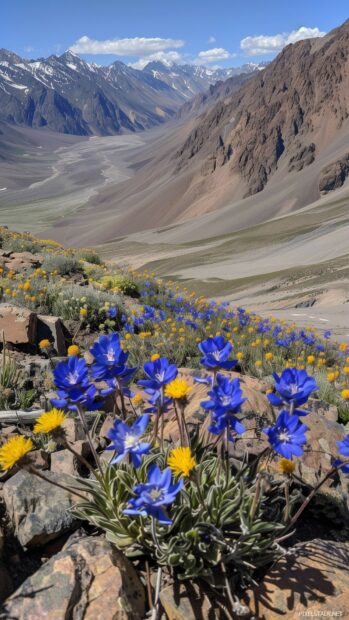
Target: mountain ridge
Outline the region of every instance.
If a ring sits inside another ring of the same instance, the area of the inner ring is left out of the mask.
[[[87,62],[69,50],[59,56],[55,55],[35,60],[26,60],[7,50],[0,49],[0,118],[11,123],[37,128],[47,127],[57,132],[80,135],[110,135],[145,130],[169,120],[187,100],[203,91],[218,80],[228,76],[239,69],[213,70],[191,65],[166,65],[160,62],[149,63],[140,71],[117,60],[107,67]],[[241,69],[245,73],[251,73],[251,67],[247,65]]]

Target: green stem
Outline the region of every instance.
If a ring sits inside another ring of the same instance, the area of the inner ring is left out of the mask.
[[[99,470],[102,478],[104,474],[103,471],[97,452],[95,448],[89,431],[87,422],[83,409],[81,405],[77,405],[77,408],[80,419],[87,439],[90,446],[91,451],[93,455],[97,466]]]

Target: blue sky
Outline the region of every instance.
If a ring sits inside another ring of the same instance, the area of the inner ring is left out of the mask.
[[[24,57],[33,58],[62,53],[70,47],[87,60],[102,64],[107,64],[117,59],[141,68],[148,61],[154,59],[173,60],[179,62],[195,62],[212,66],[236,66],[250,61],[270,60],[288,43],[303,38],[320,35],[339,25],[349,17],[349,5],[347,0],[337,0],[330,2],[323,0],[175,0],[170,3],[163,0],[51,0],[1,0],[0,46],[10,49]]]

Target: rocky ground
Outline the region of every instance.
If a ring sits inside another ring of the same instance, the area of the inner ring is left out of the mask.
[[[109,542],[98,528],[78,519],[72,510],[77,497],[22,469],[14,468],[0,474],[0,617],[13,620],[51,618],[55,620],[142,619],[149,616],[155,585],[155,575],[148,576],[143,565],[129,560]],[[306,512],[298,530],[287,543],[288,553],[283,559],[258,576],[255,588],[241,591],[234,604],[233,616],[220,596],[213,597],[201,580],[180,582],[167,577],[162,584],[158,619],[178,620],[248,618],[252,619],[291,618],[310,613],[337,612],[344,618],[349,612],[349,511],[349,477],[341,473],[329,479],[313,504]],[[88,358],[87,350],[100,331],[91,308],[84,302],[91,291],[103,298],[105,291],[99,287],[110,275],[89,278],[80,267],[62,277],[59,285],[64,292],[72,285],[80,287],[82,300],[75,314],[65,316],[42,313],[43,301],[33,300],[34,273],[44,279],[44,295],[48,293],[58,277],[54,271],[46,277],[42,270],[46,260],[42,253],[1,249],[0,263],[3,273],[0,325],[3,355],[0,365],[0,396],[8,405],[0,411],[0,446],[19,433],[29,437],[35,418],[47,408],[54,394],[51,375],[52,367],[66,357],[68,348],[73,341]],[[293,483],[305,497],[331,465],[331,454],[336,452],[336,442],[343,440],[347,433],[345,408],[325,392],[309,401],[309,448],[295,470]],[[246,401],[243,406],[247,430],[242,439],[235,441],[232,457],[239,460],[245,453],[254,458],[266,448],[266,439],[255,437],[256,424],[272,422],[274,414],[266,395],[270,385],[270,377],[257,372],[255,377],[250,376],[254,361],[252,357],[248,371],[230,374],[240,379]],[[63,483],[72,476],[88,476],[88,470],[70,451],[58,446],[52,441],[45,441],[31,455],[36,467],[48,480]],[[199,406],[207,393],[207,386],[193,382],[195,362],[193,353],[184,352],[178,360],[181,375],[192,387],[185,415],[189,426],[200,424],[200,435],[205,442],[207,435],[207,420]],[[89,417],[94,446],[103,459],[109,459],[107,433],[115,419],[108,401],[103,410]],[[66,435],[76,454],[93,463],[91,451],[80,423],[73,415],[64,421]],[[152,349],[147,349],[146,341],[149,337],[153,347],[165,346],[165,337],[155,331],[123,336],[132,350],[132,341],[146,359]],[[144,300],[129,295],[133,290],[128,282],[127,294],[118,289],[111,293],[123,312],[135,316],[144,310]],[[177,430],[175,413],[171,410],[165,428],[165,438],[176,439]],[[6,384],[4,371],[9,361],[15,365],[16,381],[14,390]],[[172,342],[177,355],[182,336],[175,331]],[[273,475],[278,475],[272,461],[268,466]],[[89,313],[88,320],[81,317],[81,308]],[[134,386],[135,393],[144,398],[140,389]],[[46,340],[50,343],[49,349],[41,343]]]

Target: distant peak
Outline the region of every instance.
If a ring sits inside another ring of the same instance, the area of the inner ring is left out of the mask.
[[[22,59],[19,55],[4,48],[0,48],[0,60],[11,62],[13,63],[17,63],[22,61]]]
[[[82,60],[79,56],[79,55],[72,51],[73,50],[67,49],[60,57],[60,58],[64,58],[73,59],[81,61]]]

